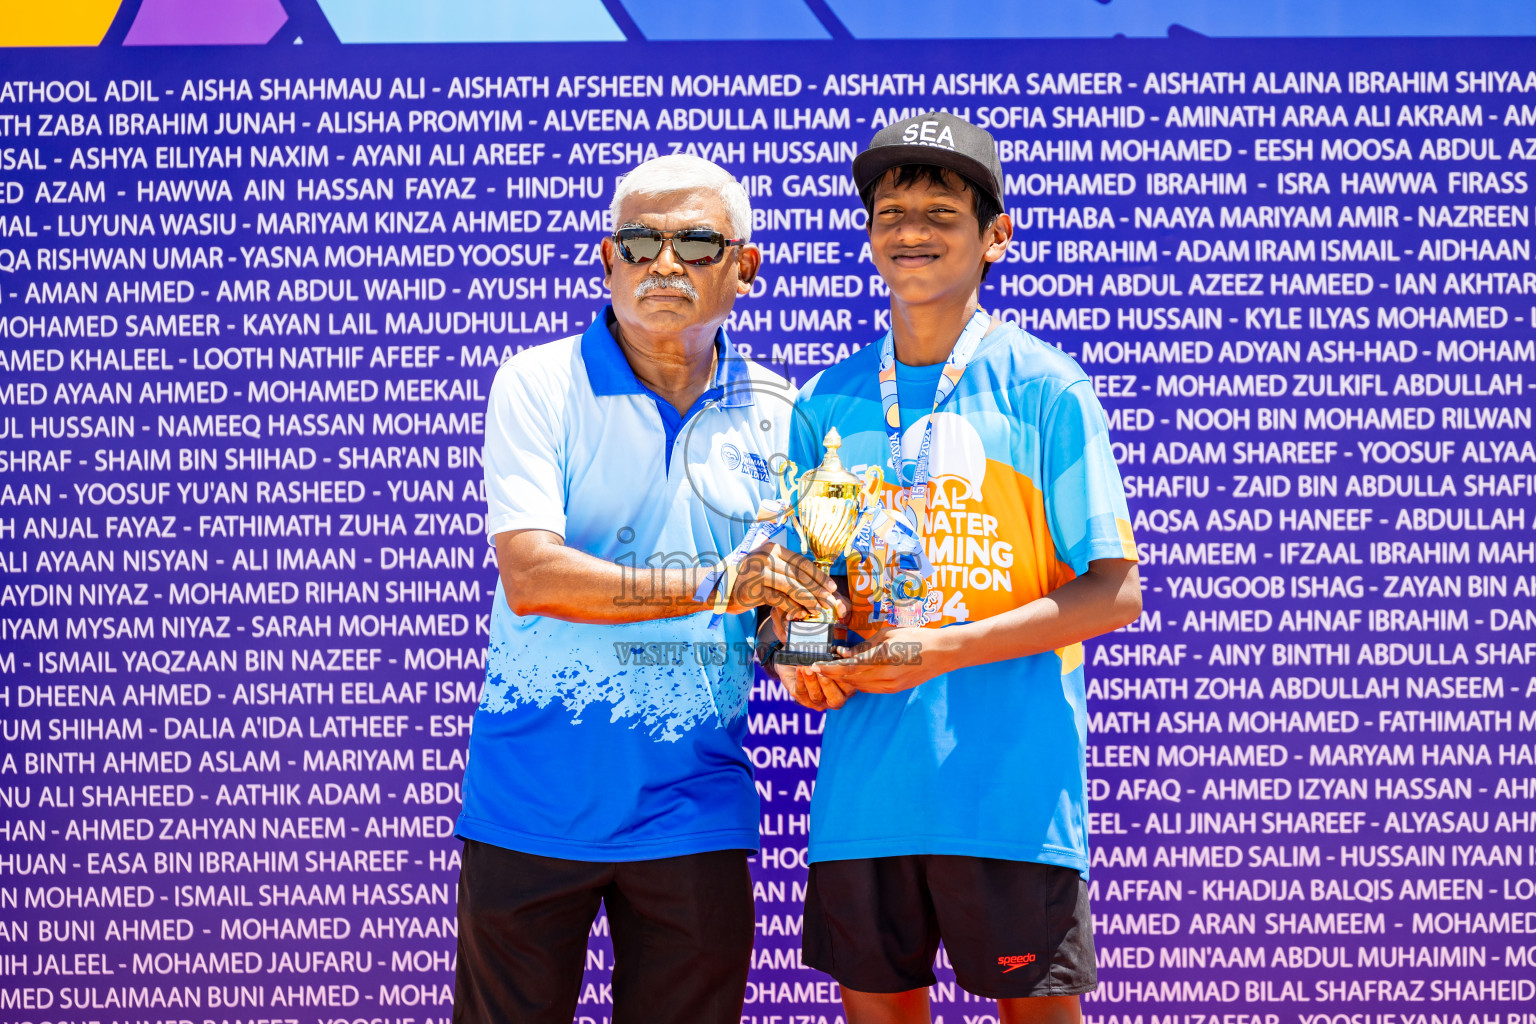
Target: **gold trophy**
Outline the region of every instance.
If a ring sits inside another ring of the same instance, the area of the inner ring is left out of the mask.
[[[781,497],[791,510],[790,519],[800,539],[803,553],[810,555],[821,570],[827,573],[836,559],[845,553],[855,532],[861,510],[878,485],[879,469],[875,466],[863,481],[843,468],[838,452],[842,439],[834,427],[823,437],[826,453],[820,465],[791,483],[796,466],[787,460],[780,468],[779,483]],[[788,622],[787,642],[775,657],[780,664],[805,665],[832,659],[832,634],[836,621],[831,609],[825,607],[815,616]]]

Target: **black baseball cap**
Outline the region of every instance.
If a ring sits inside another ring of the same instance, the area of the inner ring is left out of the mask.
[[[953,114],[942,112],[931,112],[893,123],[877,132],[866,149],[853,159],[852,172],[856,189],[861,194],[891,168],[907,164],[930,164],[946,168],[964,176],[989,194],[999,207],[1003,206],[1003,175],[995,141],[990,133]]]

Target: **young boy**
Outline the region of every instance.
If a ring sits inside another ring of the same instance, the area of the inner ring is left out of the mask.
[[[1110,450],[1105,417],[1085,373],[1065,353],[979,310],[980,283],[1009,245],[1013,226],[1002,205],[1002,175],[992,136],[958,117],[937,112],[889,125],[853,163],[853,176],[867,210],[871,257],[890,289],[891,332],[805,385],[793,420],[790,456],[804,471],[820,462],[828,427],[842,434],[841,460],[855,475],[880,466],[886,507],[907,512],[934,567],[925,581],[908,561],[849,556],[846,576],[855,605],[849,631],[865,639],[837,661],[775,669],[802,704],[831,708],[811,811],[810,870],[804,922],[804,961],[839,980],[849,1024],[929,1022],[927,987],[941,937],[963,988],[999,1000],[1001,1022],[1080,1021],[1079,996],[1097,983],[1086,889],[1085,708],[1081,642],[1134,620],[1141,609],[1134,548],[1121,480]],[[872,602],[883,595],[879,621],[871,621]]]

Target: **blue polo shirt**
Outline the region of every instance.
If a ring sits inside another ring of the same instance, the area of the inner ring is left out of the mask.
[[[523,852],[575,860],[627,861],[758,846],[758,800],[742,745],[753,671],[749,651],[752,615],[728,616],[711,631],[708,612],[623,624],[585,624],[511,612],[499,581],[491,617],[485,692],[473,725],[458,835]],[[776,492],[767,466],[786,451],[793,390],[783,379],[738,354],[722,330],[717,337],[717,371],[711,387],[683,416],[639,383],[608,326],[606,311],[583,334],[526,350],[502,365],[491,388],[484,446],[489,535],[537,528],[559,534],[567,545],[648,575],[652,568],[713,563],[741,541],[760,501]]]
[[[922,854],[956,855],[1054,864],[1089,873],[1085,758],[1087,725],[1082,644],[1071,646],[941,674],[901,693],[856,693],[842,709],[828,714],[811,810],[809,858],[812,862]],[[983,338],[947,403],[933,413],[933,395],[943,366],[896,366],[903,455],[908,474],[928,437],[930,471],[923,540],[933,571],[928,579],[934,629],[991,618],[1039,599],[1086,572],[1095,559],[1137,559],[1122,482],[1111,450],[1107,420],[1082,369],[1068,355],[1009,324],[999,324]],[[855,475],[874,464],[885,472],[884,497],[894,506],[902,501],[887,465],[888,443],[879,380],[878,345],[869,345],[807,381],[798,398],[790,455],[802,466],[820,459],[824,432],[835,426],[842,438],[841,459]],[[847,567],[854,609],[851,629],[867,636],[875,578],[871,564],[851,555]]]

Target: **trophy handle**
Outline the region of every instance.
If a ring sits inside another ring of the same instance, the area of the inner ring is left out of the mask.
[[[797,503],[798,495],[797,465],[793,461],[784,459],[778,472],[778,485],[781,499],[788,507],[790,511],[789,518],[800,540],[803,553],[809,551],[809,544],[807,536],[799,520]]]

